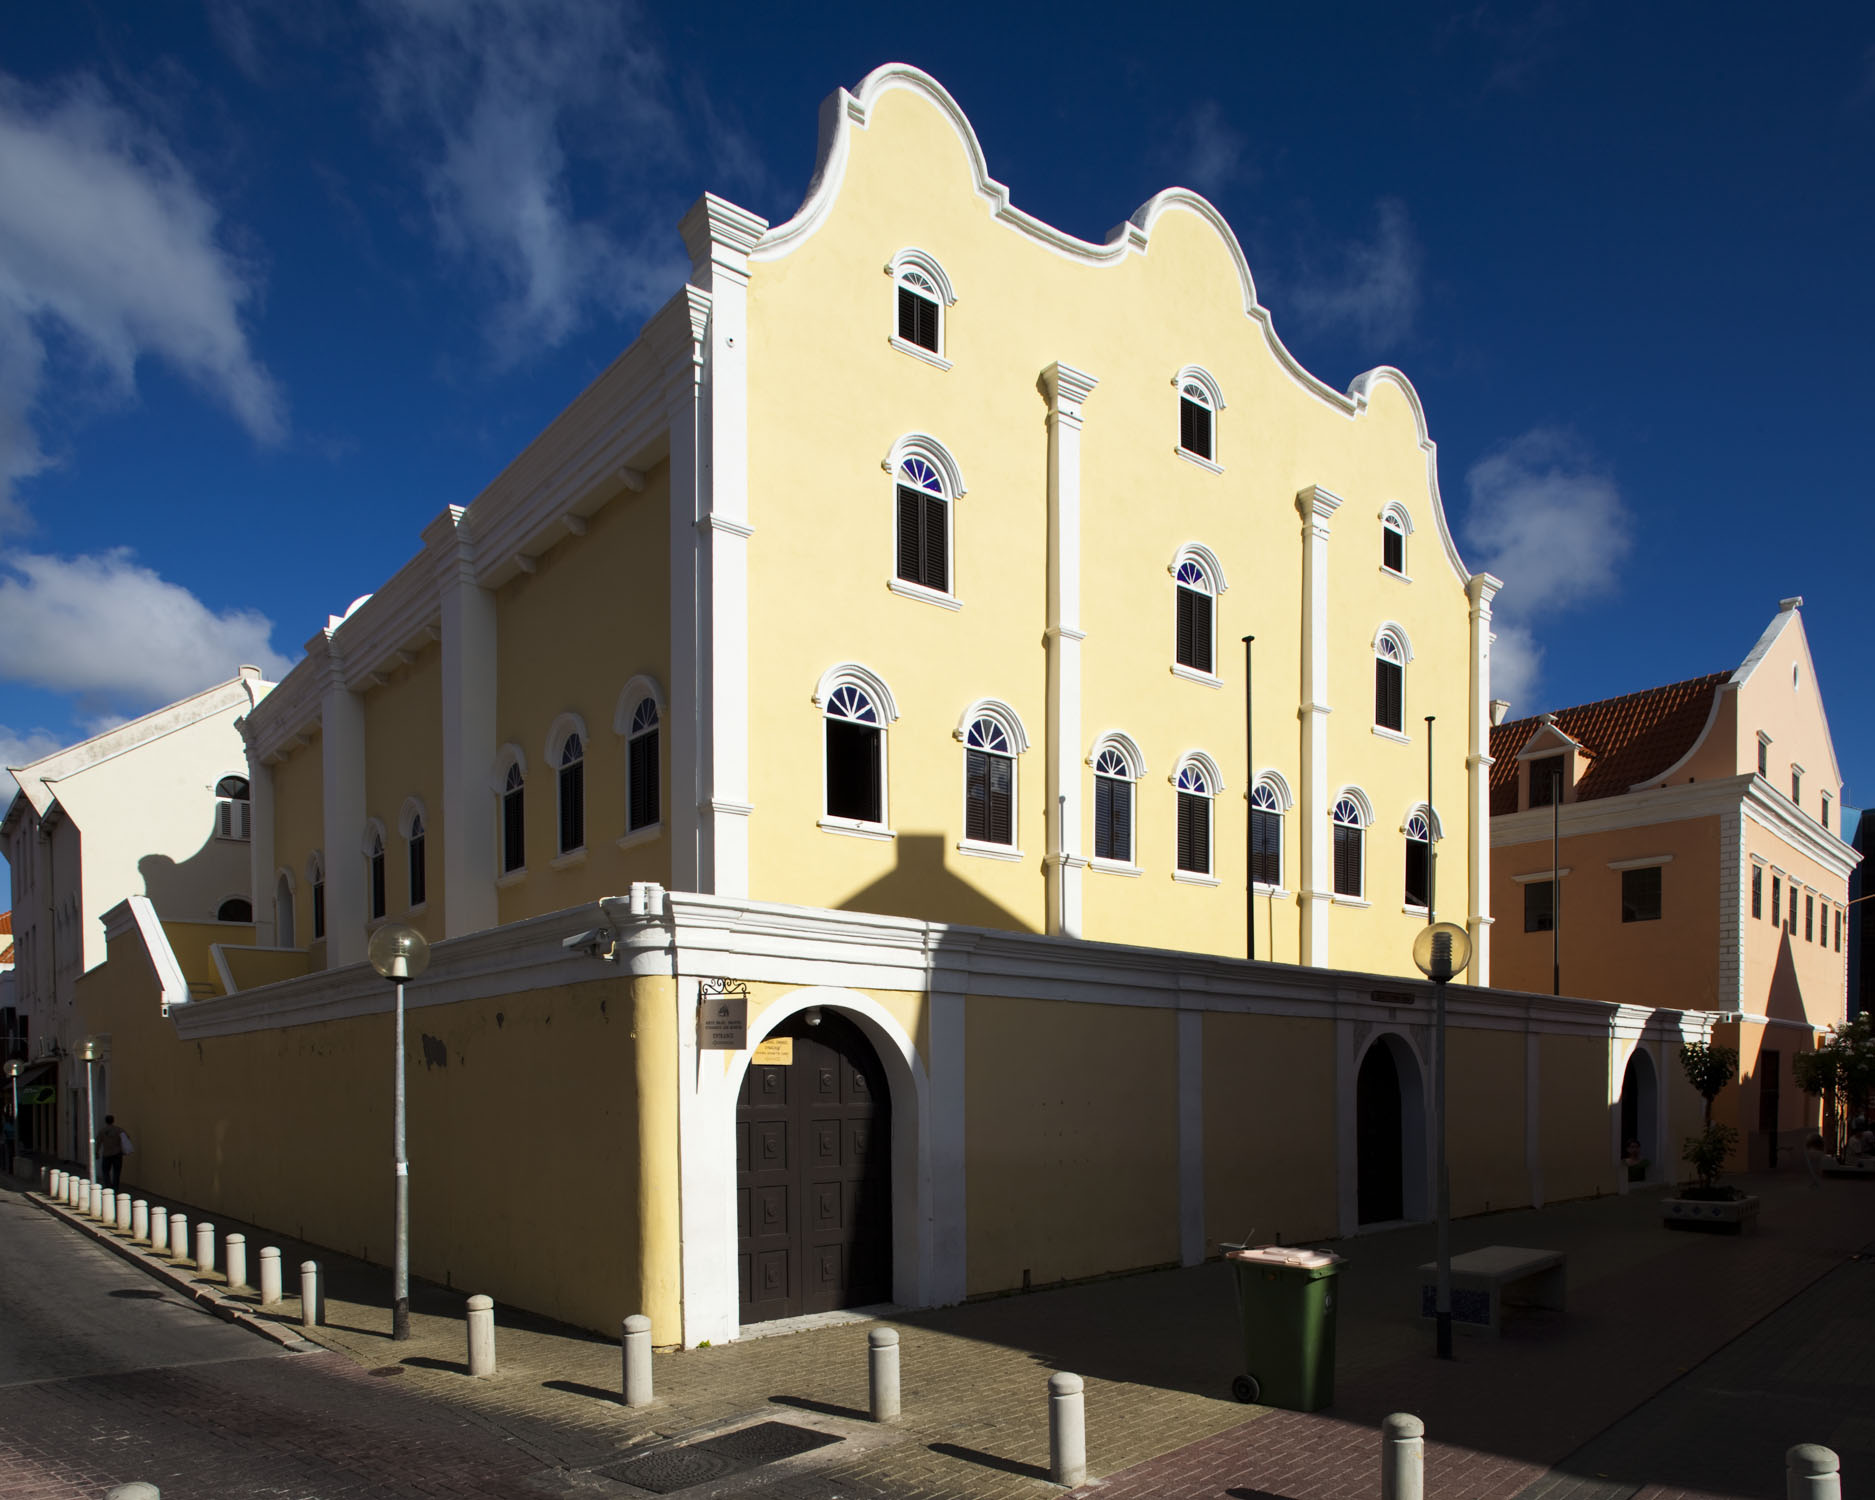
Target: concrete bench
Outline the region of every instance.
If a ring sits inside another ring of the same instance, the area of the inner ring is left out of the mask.
[[[1505,1306],[1529,1306],[1560,1310],[1565,1306],[1565,1255],[1559,1252],[1521,1247],[1494,1246],[1451,1257],[1452,1317],[1453,1328],[1492,1337],[1499,1336]],[[1436,1262],[1421,1264],[1421,1317],[1436,1318]]]
[[[1844,1162],[1838,1162],[1831,1158],[1825,1158],[1821,1170],[1824,1176],[1852,1178],[1875,1178],[1875,1156],[1852,1157]]]

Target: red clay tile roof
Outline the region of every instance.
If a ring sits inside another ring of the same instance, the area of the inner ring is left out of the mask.
[[[8,911],[0,911],[0,935],[10,935],[12,931],[11,914],[9,909]]]
[[[1692,747],[1707,722],[1715,692],[1732,674],[1726,671],[1555,712],[1556,726],[1592,753],[1575,793],[1578,801],[1617,795],[1668,768]],[[1518,755],[1542,723],[1540,716],[1503,723],[1492,730],[1490,748],[1492,757],[1490,811],[1492,817],[1517,812]]]

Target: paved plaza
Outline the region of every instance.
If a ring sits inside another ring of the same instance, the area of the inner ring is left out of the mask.
[[[1568,1311],[1524,1315],[1497,1341],[1460,1338],[1457,1361],[1437,1362],[1416,1311],[1416,1265],[1431,1255],[1431,1231],[1407,1229],[1344,1241],[1336,1405],[1312,1416],[1240,1406],[1228,1394],[1241,1361],[1228,1267],[1215,1263],[899,1316],[905,1419],[885,1429],[866,1422],[866,1321],[656,1356],[657,1404],[635,1412],[621,1406],[618,1342],[499,1309],[499,1375],[475,1382],[465,1375],[464,1289],[415,1286],[412,1340],[389,1340],[388,1272],[255,1227],[218,1220],[220,1231],[247,1233],[251,1271],[263,1244],[280,1246],[292,1294],[299,1260],[316,1255],[328,1269],[327,1320],[299,1353],[297,1296],[274,1313],[234,1300],[277,1330],[278,1343],[195,1309],[188,1288],[220,1283],[170,1264],[168,1282],[101,1241],[106,1232],[15,1191],[0,1198],[0,1500],[93,1497],[131,1478],[159,1483],[166,1500],[257,1494],[308,1497],[636,1495],[677,1491],[687,1498],[1048,1496],[1046,1376],[1066,1368],[1086,1378],[1090,1496],[1312,1500],[1375,1495],[1380,1417],[1404,1409],[1426,1420],[1431,1500],[1621,1500],[1632,1495],[1781,1495],[1783,1449],[1797,1441],[1825,1442],[1843,1455],[1845,1496],[1875,1495],[1874,1261],[1856,1258],[1875,1237],[1875,1184],[1832,1182],[1817,1191],[1790,1174],[1746,1180],[1765,1199],[1761,1230],[1737,1240],[1663,1231],[1653,1192],[1484,1216],[1454,1225],[1454,1250],[1513,1243],[1569,1254]]]

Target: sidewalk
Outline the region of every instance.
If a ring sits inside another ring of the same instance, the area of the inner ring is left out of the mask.
[[[1544,1246],[1569,1253],[1569,1312],[1515,1324],[1502,1341],[1460,1339],[1456,1362],[1432,1360],[1430,1331],[1416,1318],[1416,1264],[1431,1257],[1431,1230],[1415,1228],[1344,1242],[1337,1403],[1331,1412],[1307,1417],[1236,1405],[1227,1394],[1240,1363],[1228,1270],[1220,1263],[899,1316],[905,1421],[884,1432],[865,1425],[867,1324],[854,1323],[655,1358],[659,1404],[637,1413],[620,1406],[618,1342],[498,1308],[501,1374],[472,1383],[464,1372],[463,1290],[413,1284],[413,1339],[389,1340],[389,1272],[249,1226],[216,1221],[248,1236],[251,1276],[262,1245],[279,1245],[290,1295],[301,1258],[320,1258],[327,1268],[328,1324],[309,1336],[371,1371],[395,1371],[399,1391],[447,1403],[588,1493],[638,1494],[606,1474],[629,1449],[758,1417],[818,1424],[849,1439],[763,1476],[770,1496],[1046,1496],[1046,1375],[1067,1368],[1086,1377],[1090,1471],[1104,1500],[1151,1496],[1372,1496],[1380,1416],[1411,1409],[1428,1422],[1428,1495],[1511,1500],[1588,1442],[1825,1276],[1869,1293],[1850,1325],[1858,1351],[1875,1328],[1875,1266],[1844,1262],[1875,1235],[1875,1185],[1764,1177],[1746,1182],[1766,1198],[1760,1231],[1738,1240],[1665,1232],[1652,1192],[1464,1220],[1453,1227],[1456,1252],[1492,1243]],[[1746,1409],[1697,1439],[1692,1452],[1729,1437],[1751,1459],[1720,1464],[1717,1493],[1774,1494],[1784,1439]],[[1787,1364],[1827,1358],[1841,1383],[1847,1354],[1806,1351],[1847,1290],[1791,1305],[1799,1338],[1782,1356]],[[1875,1457],[1853,1426],[1801,1435],[1843,1445],[1850,1495],[1875,1474]],[[1642,1476],[1713,1484],[1679,1461]],[[297,1329],[297,1295],[272,1317]]]

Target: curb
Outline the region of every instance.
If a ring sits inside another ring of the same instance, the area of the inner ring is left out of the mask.
[[[250,1308],[164,1262],[33,1190],[21,1195],[52,1216],[80,1230],[131,1263],[184,1294],[206,1310],[275,1343],[290,1353],[325,1352],[324,1347],[253,1313]]]

